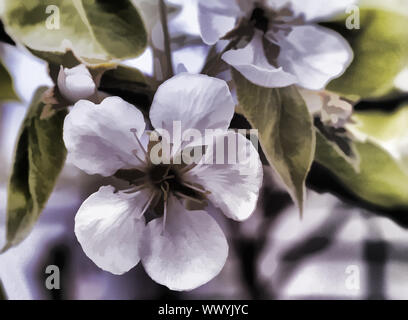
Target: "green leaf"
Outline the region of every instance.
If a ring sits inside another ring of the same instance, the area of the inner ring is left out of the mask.
[[[360,157],[354,143],[353,142],[352,135],[348,133],[345,129],[338,129],[326,127],[320,122],[315,120],[316,136],[316,141],[317,145],[316,149],[315,160],[318,161],[322,158],[324,159],[328,154],[335,158],[340,157],[344,160],[358,173],[360,169]]]
[[[150,108],[155,92],[155,83],[149,78],[145,76],[137,69],[122,65],[116,67],[118,68],[111,69],[104,72],[100,81],[99,89],[104,92],[114,95],[120,96],[128,102],[136,106],[144,115],[148,117]]]
[[[120,65],[115,68],[109,70],[104,73],[101,80],[101,87],[106,88],[112,88],[133,91],[141,90],[141,88],[145,88],[147,90],[148,87],[147,80],[143,73],[137,69],[123,65]]]
[[[358,4],[360,7],[373,8],[389,10],[396,12],[400,14],[403,14],[408,16],[408,2],[405,0],[389,0],[385,1],[381,0],[359,0]]]
[[[7,232],[6,234],[7,242],[4,250],[18,244],[26,237],[33,227],[45,205],[53,189],[59,174],[65,162],[66,152],[62,137],[63,122],[66,115],[66,111],[60,111],[50,118],[46,120],[40,120],[40,116],[44,105],[41,101],[43,93],[48,89],[42,86],[36,93],[20,130],[16,147],[12,172],[8,187],[7,212]]]
[[[19,99],[15,92],[13,85],[12,79],[9,73],[3,64],[3,63],[0,62],[0,101],[19,100]]]
[[[402,139],[408,136],[408,105],[404,105],[393,112],[375,111],[355,112],[353,115],[353,119],[355,123],[351,128],[370,137],[370,138],[375,139],[379,144],[395,141]]]
[[[353,115],[354,125],[349,125],[349,130],[353,131],[357,136],[360,135],[361,139],[369,139],[377,143],[390,152],[393,156],[402,166],[408,173],[408,105],[403,105],[395,111],[391,112],[375,111],[357,112]]]
[[[408,139],[408,104],[391,113],[375,111],[354,112],[352,124],[347,125],[347,129],[361,141],[354,143],[360,158],[360,171],[356,172],[348,162],[337,153],[331,149],[318,138],[316,157],[316,161],[332,171],[346,187],[363,200],[383,208],[392,209],[403,207],[408,207],[408,166],[404,161],[404,153]]]
[[[377,206],[390,209],[408,206],[408,176],[397,161],[385,150],[380,146],[374,142],[369,141],[356,143],[356,147],[360,157],[360,171],[356,172],[348,162],[332,149],[326,147],[318,138],[317,151],[318,156],[316,160],[335,174],[345,187],[362,199]]]
[[[257,86],[248,81],[237,71],[233,70],[233,75],[237,88],[238,99],[244,115],[253,127],[259,131],[259,137],[262,148],[270,164],[277,172],[286,186],[294,201],[302,212],[305,190],[305,180],[312,164],[315,151],[315,135],[312,118],[305,103],[295,87],[276,89],[266,88]]]
[[[354,159],[345,154],[337,144],[330,140],[326,137],[318,130],[316,130],[316,148],[315,161],[323,165],[332,162],[337,162],[339,161],[345,165],[347,165],[357,173],[361,172],[360,171],[360,162],[361,160],[359,155],[358,159]],[[353,145],[353,148],[357,151],[355,145]]]
[[[347,30],[344,20],[338,22],[325,24],[326,26],[331,27],[342,34],[349,41],[354,53],[354,60],[343,76],[333,81],[329,84],[328,89],[339,93],[343,95],[356,96],[363,98],[373,98],[382,96],[391,92],[394,88],[394,81],[396,77],[408,63],[408,21],[407,17],[394,11],[388,11],[370,8],[363,8],[360,10],[361,18],[361,30]]]
[[[102,0],[18,0],[5,0],[4,22],[8,33],[31,49],[37,51],[43,51],[58,54],[64,53],[68,47],[72,49],[76,55],[91,64],[95,64],[116,59],[124,59],[137,57],[143,52],[147,44],[147,36],[143,22],[137,10],[129,0],[106,1]],[[52,6],[51,11],[47,11],[47,6]],[[58,15],[60,19],[58,27]],[[54,11],[57,7],[58,11]]]

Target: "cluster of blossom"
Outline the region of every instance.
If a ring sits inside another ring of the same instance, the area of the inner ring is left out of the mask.
[[[79,66],[72,69],[61,69],[58,79],[59,90],[65,98],[75,104],[64,123],[64,139],[70,161],[87,173],[129,181],[129,189],[117,190],[112,186],[103,186],[83,203],[75,217],[75,233],[85,253],[101,268],[115,274],[124,274],[140,262],[152,279],[174,290],[191,290],[209,281],[222,270],[228,255],[228,245],[224,234],[211,214],[217,209],[233,220],[242,221],[248,218],[255,209],[263,177],[262,166],[255,144],[238,132],[228,130],[235,110],[235,104],[227,83],[219,79],[199,74],[181,73],[162,83],[155,94],[150,110],[148,126],[140,110],[118,97],[107,97],[98,105],[90,101],[97,89],[86,66]],[[339,35],[314,23],[318,20],[340,12],[353,2],[349,0],[327,0],[323,7],[320,0],[289,1],[285,0],[199,0],[199,19],[203,41],[207,44],[214,44],[221,39],[230,41],[222,53],[222,59],[256,85],[267,87],[284,87],[294,84],[310,90],[322,90],[331,79],[342,74],[352,60],[352,52],[346,41]],[[186,161],[184,154],[190,155],[193,150],[200,150],[193,158],[197,161]],[[200,210],[190,210],[191,202],[199,206]]]

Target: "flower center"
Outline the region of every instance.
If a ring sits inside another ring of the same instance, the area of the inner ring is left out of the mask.
[[[179,165],[165,164],[161,164],[157,165],[151,165],[147,172],[147,176],[148,182],[154,189],[160,193],[167,196],[170,193],[180,198],[188,199],[194,201],[201,202],[205,200],[206,191],[199,186],[195,186],[189,183],[183,179],[183,167]]]
[[[264,9],[260,7],[255,7],[250,17],[250,23],[254,23],[253,24],[255,28],[260,30],[265,33],[268,31],[269,23],[269,19]]]
[[[150,166],[152,167],[148,171],[148,177],[151,184],[159,190],[176,190],[181,183],[180,174],[170,165],[159,164],[159,165]]]
[[[297,16],[293,11],[290,6],[285,6],[279,9],[274,9],[269,7],[262,2],[256,2],[254,8],[249,17],[249,22],[254,28],[259,30],[265,33],[271,30],[271,36],[273,37],[279,33],[281,33],[286,36],[292,31],[292,27],[297,25],[301,25],[305,23],[304,16],[301,15]]]
[[[183,164],[175,164],[172,159],[169,164],[165,163],[161,164],[154,164],[151,160],[148,153],[144,148],[143,145],[138,137],[136,129],[131,129],[137,143],[138,147],[142,149],[144,156],[143,158],[138,154],[137,150],[133,150],[133,154],[142,164],[142,168],[128,169],[123,169],[119,170],[115,173],[115,177],[128,182],[131,187],[124,192],[131,193],[144,189],[150,189],[151,197],[148,202],[147,206],[143,210],[143,214],[150,207],[158,216],[165,215],[167,204],[167,200],[170,194],[178,198],[195,202],[204,205],[207,199],[208,192],[202,186],[186,181],[183,175],[196,166],[193,164],[189,165]]]

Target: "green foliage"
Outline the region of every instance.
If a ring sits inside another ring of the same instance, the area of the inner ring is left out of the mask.
[[[273,89],[256,86],[247,80],[237,71],[233,71],[233,75],[237,88],[238,99],[244,115],[255,129],[259,130],[259,137],[262,148],[270,164],[277,172],[286,186],[288,191],[302,212],[305,189],[305,180],[312,164],[315,151],[315,135],[312,118],[305,103],[295,87],[290,87],[278,89]]]
[[[101,81],[101,85],[105,88],[113,88],[132,91],[136,92],[142,88],[148,88],[146,77],[137,69],[123,65],[120,65],[115,68],[106,71],[103,75]]]
[[[31,49],[36,51],[60,54],[65,52],[67,48],[72,49],[77,56],[91,64],[97,64],[105,61],[137,57],[143,52],[147,44],[147,36],[143,22],[137,10],[129,0],[104,1],[100,0],[60,0],[56,1],[46,0],[5,0],[4,22],[8,33]],[[47,11],[47,7],[51,9]]]
[[[408,136],[408,105],[404,105],[394,112],[377,111],[355,112],[353,116],[355,123],[353,128],[375,139],[380,143],[385,143],[385,142],[397,139],[401,139]]]
[[[0,101],[19,100],[19,99],[16,94],[14,89],[12,79],[9,73],[3,64],[0,61]]]
[[[4,250],[18,244],[26,237],[33,227],[45,205],[55,185],[58,176],[65,162],[66,152],[62,137],[63,122],[67,111],[59,111],[53,116],[46,120],[41,120],[40,115],[44,106],[41,100],[43,93],[48,89],[43,87],[37,90],[27,114],[20,130],[14,157],[14,162],[11,176],[8,187],[7,212],[7,242]]]
[[[360,11],[361,17],[360,26],[361,30],[348,30],[345,25],[344,19],[337,22],[325,24],[339,32],[349,41],[354,53],[354,60],[343,76],[333,81],[329,84],[328,89],[344,95],[361,97],[362,98],[373,98],[382,96],[391,92],[394,88],[394,80],[404,67],[408,66],[408,18],[401,13],[371,8],[362,8]]]
[[[106,71],[103,74],[100,81],[100,90],[108,93],[112,95],[117,95],[134,105],[147,117],[149,116],[149,111],[155,91],[154,90],[154,83],[149,80],[152,80],[145,76],[137,69],[122,65],[120,65],[115,68]]]
[[[385,208],[408,207],[408,176],[396,160],[386,151],[382,147],[375,143],[370,141],[364,142],[357,142],[356,147],[360,157],[360,171],[356,172],[353,167],[342,157],[332,149],[325,148],[318,139],[317,150],[318,157],[315,159],[335,174],[343,184],[346,187],[359,197],[364,200],[375,205]]]
[[[354,143],[353,142],[352,135],[348,134],[346,130],[342,130],[345,132],[338,133],[334,130],[331,132],[320,124],[316,128],[316,140],[317,146],[316,150],[315,159],[325,158],[329,153],[335,158],[339,157],[346,161],[354,170],[358,173],[360,169],[360,157]]]
[[[360,171],[355,171],[350,163],[329,147],[318,135],[316,155],[316,160],[333,172],[348,189],[364,200],[380,207],[390,209],[400,207],[408,207],[408,167],[404,162],[404,142],[408,137],[407,125],[408,121],[408,105],[392,113],[374,111],[366,112],[356,112],[353,117],[355,123],[347,127],[352,133],[362,141],[354,143],[360,158]],[[393,155],[387,150],[394,149]],[[394,154],[400,152],[400,157]]]
[[[369,137],[370,140],[374,141],[388,150],[390,150],[406,171],[408,172],[408,105],[403,105],[400,108],[393,112],[369,111],[371,112],[356,112],[354,116],[355,125],[350,128],[358,134],[362,134]]]

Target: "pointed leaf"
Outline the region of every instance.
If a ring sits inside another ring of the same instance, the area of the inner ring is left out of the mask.
[[[19,243],[26,237],[33,227],[46,203],[53,189],[59,174],[65,162],[66,152],[62,137],[63,122],[67,111],[59,111],[53,116],[46,120],[41,120],[40,117],[44,105],[41,101],[42,95],[48,89],[43,87],[37,90],[19,133],[16,147],[12,172],[8,187],[6,234],[7,240],[6,246],[4,250]]]
[[[259,137],[262,148],[266,155],[270,164],[277,172],[286,186],[288,191],[297,205],[302,211],[305,189],[305,180],[312,164],[315,151],[315,135],[312,118],[305,103],[295,87],[275,89],[260,87],[253,84],[236,71],[233,71],[233,77],[236,83],[239,102],[245,116],[251,124],[253,128],[259,130]]]

